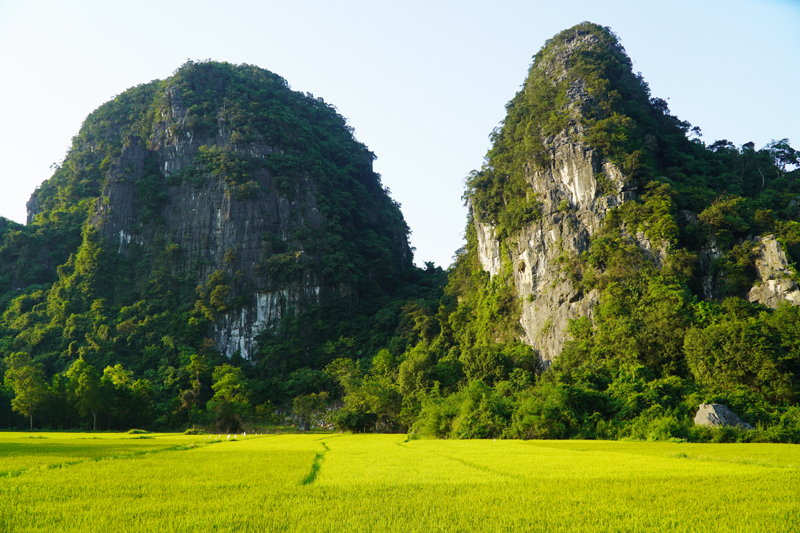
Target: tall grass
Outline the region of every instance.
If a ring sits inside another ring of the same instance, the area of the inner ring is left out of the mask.
[[[235,441],[213,437],[156,435],[150,440],[132,440],[119,436],[84,441],[73,435],[44,440],[25,439],[13,434],[0,434],[0,450],[15,449],[15,459],[2,456],[3,465],[18,460],[26,466],[20,474],[0,479],[0,530],[10,531],[498,531],[800,531],[800,446],[771,444],[689,444],[586,441],[472,441],[408,440],[402,435],[299,435],[240,437]],[[74,464],[49,467],[72,455]],[[74,446],[67,456],[61,446]]]

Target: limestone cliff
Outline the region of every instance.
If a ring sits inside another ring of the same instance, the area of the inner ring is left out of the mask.
[[[468,177],[466,197],[471,207],[468,250],[472,250],[483,271],[512,285],[519,312],[518,338],[535,349],[545,369],[560,354],[569,338],[570,319],[595,318],[594,308],[603,296],[598,277],[606,276],[605,283],[627,284],[619,272],[607,276],[603,260],[612,248],[620,253],[629,275],[645,270],[651,278],[664,275],[677,287],[692,288],[696,299],[709,300],[749,294],[749,300],[775,308],[781,300],[800,304],[800,288],[789,260],[774,236],[753,238],[754,228],[773,227],[792,243],[798,242],[794,222],[771,222],[773,206],[786,219],[796,216],[796,205],[775,206],[765,176],[777,176],[775,186],[787,184],[776,161],[793,161],[789,148],[754,150],[751,142],[740,151],[723,139],[709,147],[688,137],[692,126],[670,114],[666,101],[652,97],[641,75],[632,73],[632,63],[610,29],[584,22],[551,38],[535,57],[524,86],[507,105],[507,117],[492,135],[493,143],[483,167]],[[706,180],[704,173],[722,172],[721,177]],[[597,256],[592,255],[597,238],[603,241]],[[763,194],[753,208],[743,196],[755,198]],[[740,176],[732,184],[733,168]],[[484,309],[495,314],[497,306]],[[757,279],[751,290],[753,272]]]
[[[151,251],[162,242],[167,242],[179,251],[178,269],[192,274],[195,285],[202,285],[216,270],[239,274],[238,290],[250,292],[249,305],[219,313],[216,318],[215,337],[219,349],[228,356],[238,350],[246,359],[254,348],[253,337],[269,324],[274,324],[287,312],[318,302],[321,282],[313,271],[287,284],[263,272],[264,261],[272,257],[276,239],[282,249],[294,250],[296,263],[302,258],[303,244],[295,238],[295,230],[303,228],[312,231],[319,231],[323,221],[317,207],[314,182],[307,177],[297,184],[293,200],[276,193],[266,168],[256,169],[253,177],[260,186],[257,194],[247,198],[236,198],[231,186],[223,179],[207,176],[200,186],[184,182],[165,189],[167,197],[157,214],[157,220],[143,220],[136,190],[147,158],[155,157],[166,179],[194,166],[193,158],[201,146],[216,146],[226,150],[238,151],[230,142],[230,133],[223,132],[212,138],[193,138],[190,131],[183,139],[168,135],[168,129],[157,125],[150,141],[153,150],[147,150],[140,141],[125,148],[109,173],[103,195],[96,203],[92,222],[107,241],[124,255],[132,245]],[[261,143],[243,147],[249,155],[262,159],[266,158],[274,151]],[[185,115],[186,110],[173,103],[165,123]]]
[[[790,266],[786,256],[780,244],[774,236],[770,235],[756,239],[757,253],[755,263],[758,279],[756,283],[749,292],[748,297],[751,302],[756,302],[769,307],[776,308],[781,301],[787,301],[793,305],[800,305],[800,286],[797,281],[794,269]]]
[[[283,79],[255,67],[206,62],[185,64],[172,78],[156,83],[141,100],[153,102],[140,110],[123,112],[100,131],[79,138],[103,161],[102,191],[93,206],[90,221],[100,238],[119,254],[139,260],[137,283],[146,283],[147,273],[167,254],[174,275],[202,288],[212,276],[225,286],[225,297],[214,305],[214,339],[219,350],[229,356],[236,352],[249,359],[256,345],[253,337],[288,313],[301,312],[330,299],[347,302],[352,310],[364,296],[392,290],[412,264],[407,238],[408,229],[396,204],[389,198],[372,168],[373,155],[354,139],[343,118],[320,99],[291,91]],[[116,114],[132,97],[126,93],[97,112]],[[28,205],[32,216],[42,207],[35,193]]]
[[[591,315],[598,296],[596,291],[585,293],[566,277],[564,258],[578,256],[589,249],[591,236],[597,231],[610,209],[637,198],[641,182],[627,175],[614,163],[587,142],[585,120],[597,104],[587,91],[586,82],[570,71],[576,53],[588,50],[596,51],[607,46],[593,33],[576,31],[549,51],[546,60],[535,62],[522,93],[534,91],[542,80],[554,87],[563,86],[563,95],[557,108],[562,113],[563,127],[549,135],[542,133],[539,159],[526,158],[522,172],[527,189],[525,194],[537,202],[540,216],[509,236],[504,246],[498,238],[495,225],[473,207],[473,218],[476,229],[478,253],[482,267],[493,276],[499,273],[503,261],[512,262],[516,293],[522,304],[520,323],[523,329],[523,340],[536,349],[545,367],[559,354],[567,337],[568,320]],[[639,243],[651,252],[656,249],[643,234],[638,234]]]
[[[542,203],[542,219],[525,227],[514,237],[506,259],[514,265],[514,280],[517,294],[522,303],[521,324],[524,330],[524,341],[538,350],[541,360],[547,365],[559,354],[567,337],[566,330],[569,319],[591,315],[592,306],[598,301],[596,291],[585,294],[566,277],[560,258],[566,255],[579,255],[588,250],[591,236],[599,226],[609,209],[636,197],[635,185],[631,184],[613,163],[603,162],[596,152],[578,140],[572,140],[565,132],[549,141],[550,159],[549,168],[533,170],[525,178]],[[479,255],[483,269],[495,276],[501,267],[500,244],[491,225],[476,220]],[[599,192],[596,175],[604,172],[607,190]]]

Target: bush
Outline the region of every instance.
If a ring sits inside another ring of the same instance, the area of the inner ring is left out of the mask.
[[[435,394],[423,401],[420,415],[412,428],[412,432],[439,438],[492,438],[501,437],[508,424],[512,409],[512,400],[499,394],[480,380],[475,380],[459,392],[443,398]]]
[[[663,414],[658,414],[655,412],[647,412],[631,421],[623,430],[623,435],[631,438],[649,441],[661,441],[688,440],[690,433],[690,422],[680,420],[675,415],[668,412]],[[653,411],[660,411],[660,409],[654,409]]]
[[[356,410],[349,410],[345,407],[334,412],[331,419],[335,427],[338,429],[357,433],[375,428],[377,421],[377,415]]]

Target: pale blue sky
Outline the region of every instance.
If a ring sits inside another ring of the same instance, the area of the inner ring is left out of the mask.
[[[800,0],[620,1],[412,1],[398,2],[362,1],[140,1],[79,0],[65,1],[0,0],[0,181],[0,215],[24,222],[26,201],[37,185],[50,176],[49,165],[62,159],[85,117],[95,108],[133,85],[167,77],[188,58],[255,64],[285,77],[294,89],[321,96],[348,118],[358,137],[378,156],[375,166],[399,203],[412,230],[417,262],[432,261],[445,268],[462,242],[466,214],[460,198],[466,174],[480,165],[489,146],[488,134],[504,118],[504,106],[523,82],[532,57],[549,37],[585,19],[613,28],[655,95],[668,100],[673,113],[701,128],[707,144],[723,137],[739,145],[752,140],[759,148],[773,139],[787,138],[800,149],[800,107],[797,100],[800,84]]]

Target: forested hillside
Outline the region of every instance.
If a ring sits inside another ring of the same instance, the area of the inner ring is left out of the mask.
[[[240,413],[258,405],[270,413],[296,396],[322,391],[330,383],[321,370],[336,356],[364,354],[386,344],[398,322],[399,310],[407,299],[430,290],[437,276],[414,268],[403,216],[372,168],[374,155],[355,139],[344,118],[320,98],[292,91],[283,78],[255,66],[189,61],[170,78],[132,88],[96,110],[86,120],[61,167],[32,195],[27,226],[3,223],[1,258],[2,349],[7,362],[3,415],[6,425],[19,423],[11,407],[44,425],[70,427],[86,424],[117,428],[151,424],[173,427],[192,422],[206,423],[206,403],[214,398],[225,403],[210,419],[239,424]],[[211,385],[223,379],[230,387],[220,392]]]
[[[551,38],[534,58],[524,85],[507,105],[507,116],[494,132],[485,165],[468,176],[464,198],[469,208],[465,244],[448,270],[413,268],[403,216],[372,170],[373,155],[355,139],[345,120],[323,100],[291,91],[284,79],[254,66],[188,62],[169,79],[132,88],[89,115],[62,166],[32,196],[28,226],[0,223],[1,350],[5,360],[0,426],[128,428],[134,426],[236,429],[244,425],[304,420],[351,430],[405,430],[439,437],[711,439],[800,442],[800,284],[795,265],[800,256],[800,189],[797,153],[785,138],[763,146],[704,140],[699,129],[671,114],[665,100],[652,95],[613,31],[584,22]],[[699,403],[726,403],[757,430],[712,430],[692,424]]]
[[[486,165],[469,177],[465,196],[471,208],[466,244],[451,272],[447,292],[457,300],[447,320],[469,384],[450,397],[424,399],[417,428],[441,436],[503,436],[527,438],[702,438],[692,419],[699,403],[725,402],[752,424],[770,428],[746,438],[797,439],[799,353],[796,342],[800,316],[797,306],[798,206],[797,155],[785,139],[756,150],[751,142],[737,148],[725,139],[706,145],[689,123],[672,116],[664,100],[652,96],[643,78],[631,71],[631,63],[613,32],[586,22],[553,37],[535,57],[523,89],[507,104],[508,116],[494,134]],[[533,378],[512,354],[518,337],[535,348],[549,371]]]

